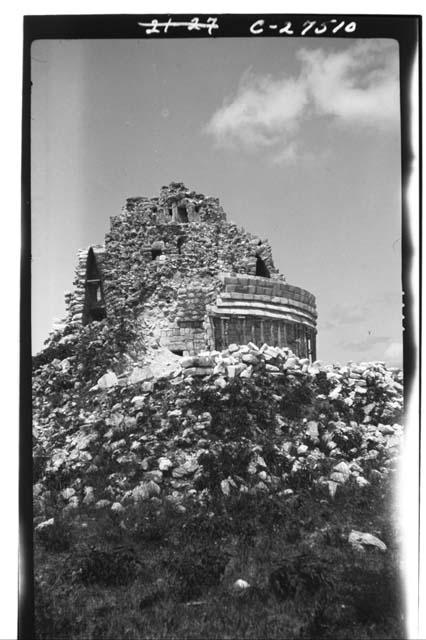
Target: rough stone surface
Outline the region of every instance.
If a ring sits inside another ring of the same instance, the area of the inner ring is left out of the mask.
[[[364,546],[377,548],[381,551],[386,551],[387,549],[386,545],[377,537],[369,533],[360,532],[355,530],[352,530],[349,535],[348,542],[355,548],[359,550],[364,551]]]
[[[66,294],[67,316],[54,330],[61,341],[70,329],[75,332],[83,325],[119,317],[125,307],[132,308],[135,335],[134,348],[139,357],[144,348],[167,348],[179,356],[196,353],[203,349],[218,349],[252,342],[257,345],[288,346],[298,355],[316,359],[316,308],[314,295],[300,288],[288,284],[274,265],[270,244],[229,222],[217,198],[208,197],[186,188],[182,183],[175,182],[162,188],[159,197],[129,197],[120,214],[111,218],[111,225],[103,245],[95,245],[79,252],[73,291]],[[147,372],[136,368],[131,375],[135,383],[147,377]],[[97,384],[108,387],[117,383],[106,374]],[[193,370],[190,375],[201,375]]]
[[[151,391],[143,391],[144,382],[132,383],[131,377],[122,376],[122,385],[95,390],[83,396],[74,386],[79,377],[79,366],[73,359],[65,374],[56,359],[42,366],[34,374],[34,460],[44,462],[35,486],[38,517],[47,519],[45,500],[49,478],[73,478],[72,485],[66,484],[60,494],[64,507],[94,504],[100,508],[118,502],[125,508],[127,500],[136,501],[177,494],[184,496],[195,490],[201,497],[206,489],[203,483],[209,468],[205,456],[220,460],[224,450],[237,451],[240,446],[250,452],[242,469],[217,474],[218,491],[227,497],[245,491],[261,492],[282,491],[284,496],[291,495],[296,478],[308,470],[315,484],[324,485],[332,496],[352,481],[360,490],[390,473],[397,463],[403,430],[399,421],[402,417],[403,403],[401,392],[402,372],[378,362],[336,365],[316,361],[307,367],[305,360],[284,349],[249,344],[219,352],[201,353],[191,359],[205,373],[197,377],[186,377],[186,367],[153,378]],[[232,412],[221,417],[229,423],[225,431],[215,415],[232,391],[251,406],[242,426],[236,423]],[[287,418],[286,408],[292,393],[302,385],[306,390],[306,411],[312,419]],[[213,404],[196,410],[193,405],[202,394],[215,397]],[[250,415],[261,408],[266,423],[250,425]],[[353,381],[354,374],[363,376],[367,383],[364,395]],[[118,470],[105,480],[103,469],[112,465]],[[69,389],[58,396],[56,389],[65,379]],[[88,477],[97,479],[96,497],[92,486],[85,486]],[[280,371],[279,377],[265,367],[267,361]],[[270,395],[264,407],[261,401],[266,389]],[[369,422],[364,422],[364,407],[368,407]],[[246,435],[242,442],[238,430],[244,428]],[[264,454],[273,447],[274,457]],[[243,374],[251,370],[249,379]]]

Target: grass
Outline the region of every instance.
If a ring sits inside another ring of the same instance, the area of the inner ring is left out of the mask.
[[[397,568],[399,563],[390,485],[382,483],[362,491],[350,487],[337,492],[334,501],[320,489],[305,490],[287,498],[270,495],[242,495],[215,500],[204,505],[187,500],[184,514],[157,499],[130,507],[121,515],[87,508],[64,518],[57,518],[51,533],[36,537],[35,556],[35,590],[36,636],[38,640],[67,639],[71,640],[206,638],[278,638],[282,639],[337,638],[352,640],[363,638],[404,638],[404,621]],[[372,549],[363,553],[354,551],[346,540],[352,528],[378,535],[389,547],[385,553]],[[235,593],[231,587],[237,578],[245,579],[252,586],[241,593]]]

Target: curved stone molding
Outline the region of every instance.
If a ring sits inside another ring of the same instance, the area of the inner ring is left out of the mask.
[[[224,289],[217,298],[216,303],[208,309],[212,325],[215,348],[219,350],[225,348],[231,343],[244,344],[250,341],[258,345],[265,343],[281,347],[289,346],[297,355],[316,359],[316,322],[317,314],[314,296],[306,290],[284,283],[254,276],[233,276],[221,274]]]

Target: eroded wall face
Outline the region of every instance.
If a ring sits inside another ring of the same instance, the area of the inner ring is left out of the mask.
[[[224,213],[216,199],[193,195],[174,200],[168,193],[160,199],[129,199],[122,215],[111,218],[111,228],[106,237],[104,269],[104,283],[109,312],[119,314],[122,309],[129,305],[136,310],[136,322],[141,336],[173,351],[191,354],[201,350],[214,348],[213,333],[208,310],[216,301],[223,287],[221,272],[255,275],[260,255],[272,278],[283,280],[273,263],[271,249],[268,243],[232,224],[226,222]]]
[[[228,222],[218,200],[188,190],[178,182],[161,190],[159,198],[129,198],[121,214],[111,218],[111,226],[103,247],[98,246],[95,252],[102,279],[102,293],[106,303],[108,322],[123,316],[130,317],[141,341],[148,345],[158,345],[184,355],[196,353],[201,350],[220,348],[232,343],[267,343],[280,346],[288,346],[301,355],[314,353],[316,326],[315,298],[310,293],[287,284],[274,265],[269,243]],[[87,251],[80,252],[74,291],[68,298],[70,323],[84,323],[83,300],[91,292],[85,288]]]

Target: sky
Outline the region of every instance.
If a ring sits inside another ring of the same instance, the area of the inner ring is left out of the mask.
[[[401,201],[398,44],[392,40],[268,38],[172,39],[162,40],[39,40],[32,44],[32,316],[33,352],[40,351],[54,320],[65,314],[64,293],[72,288],[77,250],[103,241],[111,216],[117,215],[128,196],[157,196],[161,186],[179,180],[199,192],[219,197],[230,221],[271,242],[275,263],[289,283],[309,290],[316,296],[318,315],[317,357],[328,362],[384,360],[391,365],[402,365],[401,260]]]

